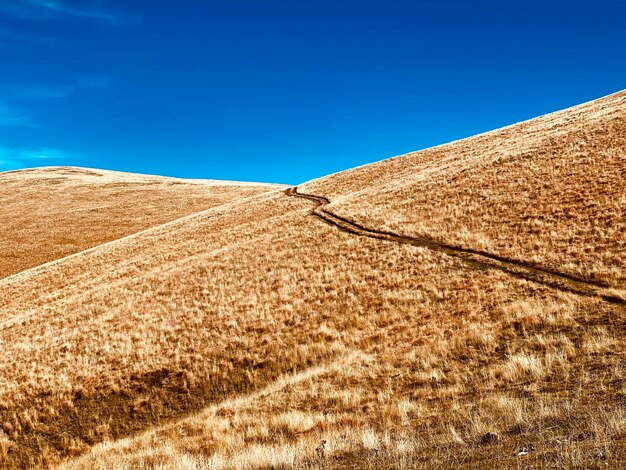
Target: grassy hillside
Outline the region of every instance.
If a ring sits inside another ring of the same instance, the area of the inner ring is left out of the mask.
[[[430,238],[452,245],[485,251],[626,290],[626,272],[624,261],[626,250],[626,218],[623,211],[626,206],[626,92],[622,91],[599,100],[482,135],[358,168],[305,184],[301,190],[331,198],[332,211],[369,226],[388,229],[399,233]]]
[[[0,173],[0,218],[3,222],[0,226],[0,278],[134,233],[214,206],[273,189],[270,185],[179,179],[97,170],[63,167],[48,167]]]
[[[316,201],[278,190],[227,203],[129,238],[0,281],[0,462],[6,466],[38,465],[77,468],[412,468],[620,467],[626,465],[626,313],[625,304],[590,293],[583,295],[512,273],[505,264],[489,264],[438,245],[402,243],[314,216]],[[395,173],[387,165],[404,166],[395,176],[410,185],[424,169],[422,158],[404,157],[307,184],[300,191],[330,197],[329,210],[384,228],[404,216],[408,234],[418,219],[403,211],[418,193],[386,193]],[[388,220],[366,219],[352,199],[363,192],[378,202],[378,191],[387,194]],[[589,258],[585,273],[602,271],[618,287],[619,273],[609,275],[602,257]],[[528,123],[492,145],[499,148],[509,139],[523,144]],[[538,241],[550,254],[561,249],[550,237]],[[457,232],[445,224],[438,235],[447,242]],[[525,159],[516,159],[521,174],[533,174]],[[567,206],[587,218],[586,203]],[[623,100],[608,98],[616,112],[623,111]],[[509,225],[503,225],[511,239],[522,236]],[[594,104],[570,112],[594,114]],[[552,139],[578,139],[565,131]],[[478,137],[479,154],[490,147]],[[486,226],[492,213],[483,213]]]

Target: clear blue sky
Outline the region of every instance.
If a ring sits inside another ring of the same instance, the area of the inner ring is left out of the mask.
[[[328,173],[478,133],[612,93],[626,87],[626,4],[623,0],[555,1],[306,1],[238,0],[209,1],[71,0],[0,0],[0,170],[47,165],[77,165],[174,176],[297,183]]]

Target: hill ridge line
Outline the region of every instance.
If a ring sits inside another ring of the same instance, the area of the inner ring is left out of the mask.
[[[164,223],[156,225],[140,231],[106,242],[97,245],[75,253],[70,254],[65,256],[18,272],[0,279],[0,286],[11,280],[20,276],[26,276],[30,274],[34,274],[38,271],[57,264],[82,255],[88,254],[104,247],[108,247],[127,240],[179,223],[186,221],[215,209],[220,209],[233,204],[238,204],[261,196],[265,196],[272,193],[280,191],[284,191],[284,189],[275,189],[232,201],[196,212],[187,215]]]
[[[314,202],[316,206],[311,213],[326,223],[346,232],[361,236],[380,239],[427,248],[459,259],[474,268],[481,269],[497,269],[515,277],[542,284],[555,289],[589,297],[598,297],[607,302],[619,304],[626,304],[626,300],[618,296],[604,293],[600,290],[611,287],[604,283],[582,279],[571,275],[554,270],[537,267],[525,262],[509,258],[483,251],[449,245],[431,239],[401,235],[388,231],[367,227],[336,214],[326,208],[331,202],[327,197],[299,192],[298,185],[285,190],[285,194]]]
[[[82,176],[100,177],[104,178],[111,177],[119,178],[121,182],[125,178],[144,180],[148,182],[171,183],[180,183],[196,185],[215,186],[227,186],[248,187],[252,186],[284,188],[287,184],[271,182],[248,181],[196,178],[191,178],[163,175],[148,173],[139,173],[127,171],[101,168],[66,165],[48,165],[0,171],[0,176],[13,175],[21,175],[39,172],[55,177],[78,178]],[[56,175],[57,171],[62,171]],[[134,183],[139,181],[131,181]]]
[[[499,127],[463,137],[456,138],[452,140],[416,150],[412,150],[399,154],[386,157],[381,160],[372,161],[355,166],[348,169],[339,170],[332,173],[314,178],[303,183],[301,185],[313,183],[339,174],[345,171],[359,169],[371,165],[375,165],[380,163],[407,157],[424,151],[441,150],[448,146],[477,138],[482,138],[538,120],[561,115],[574,110],[580,110],[604,100],[623,94],[622,100],[626,102],[626,88],[624,88],[594,99],[588,101],[580,102],[574,105],[547,112],[543,114],[507,124],[503,125]]]

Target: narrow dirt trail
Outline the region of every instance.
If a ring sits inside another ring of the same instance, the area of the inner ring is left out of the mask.
[[[558,290],[591,297],[597,297],[612,303],[626,305],[626,300],[605,291],[609,286],[601,283],[582,279],[557,271],[541,268],[516,260],[510,259],[482,251],[448,245],[430,239],[406,236],[387,231],[367,227],[349,220],[330,211],[326,207],[331,201],[326,197],[298,192],[298,187],[291,187],[284,191],[289,196],[308,200],[316,204],[311,214],[328,224],[348,233],[426,248],[460,259],[474,269],[498,269],[510,275],[530,281],[539,283]]]
[[[111,453],[118,452],[122,454],[132,448],[147,449],[154,453],[156,449],[170,453],[172,449],[167,449],[168,442],[172,434],[180,434],[182,429],[191,430],[213,426],[217,429],[222,429],[220,411],[227,410],[235,413],[250,407],[255,403],[268,397],[305,382],[312,382],[320,378],[342,371],[359,363],[364,364],[372,361],[373,357],[358,349],[346,349],[341,355],[329,362],[309,367],[300,371],[281,375],[276,379],[257,391],[247,394],[237,395],[209,405],[202,409],[183,418],[160,425],[133,436],[111,441],[105,441],[94,446],[86,453],[73,459],[69,459],[52,468],[59,470],[74,470],[78,468],[95,468],[98,462]]]

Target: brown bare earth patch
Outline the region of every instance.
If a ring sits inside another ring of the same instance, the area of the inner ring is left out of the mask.
[[[68,167],[46,167],[0,173],[0,237],[0,278],[63,257],[214,206],[273,189],[272,185],[179,179]]]
[[[35,466],[69,469],[186,468],[620,468],[626,465],[626,305],[592,294],[512,273],[502,266],[465,258],[431,244],[414,244],[359,234],[314,215],[319,203],[280,189],[223,204],[131,237],[0,280],[0,463],[8,468]],[[375,219],[364,220],[352,201],[354,184],[373,198],[387,187],[366,167],[301,186],[300,190],[332,199],[328,208],[348,219],[374,225]],[[409,157],[375,165],[385,175],[389,165],[406,165],[398,177],[412,182],[423,167]],[[388,192],[389,225],[416,195]],[[494,143],[539,139],[522,133],[532,122]],[[609,273],[601,257],[586,259],[585,270]],[[619,273],[603,279],[619,295]],[[539,239],[547,254],[561,248],[550,240]],[[620,108],[619,93],[603,101]],[[454,227],[440,226],[446,244]],[[586,214],[586,204],[568,208]],[[574,138],[563,123],[563,139]],[[521,173],[530,171],[520,159]],[[482,151],[490,148],[479,138]]]

